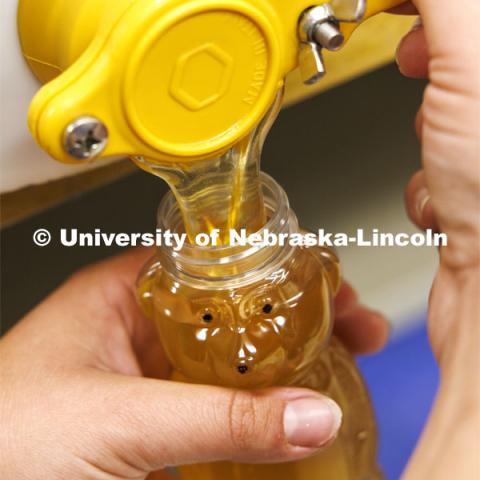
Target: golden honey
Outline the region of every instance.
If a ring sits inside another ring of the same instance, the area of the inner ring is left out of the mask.
[[[332,300],[341,282],[338,258],[327,248],[295,248],[287,244],[281,247],[235,248],[226,246],[219,248],[202,248],[191,245],[175,256],[163,247],[146,267],[139,280],[139,297],[145,313],[154,320],[165,351],[175,371],[174,378],[181,381],[248,389],[276,386],[295,386],[313,389],[333,398],[344,411],[343,425],[335,442],[324,451],[308,459],[286,464],[270,465],[245,465],[226,462],[180,467],[182,480],[267,480],[271,479],[306,480],[361,480],[382,478],[376,463],[376,441],[375,422],[367,391],[354,360],[337,338],[332,336],[333,317]],[[274,232],[299,232],[298,224],[285,195],[270,177],[261,175],[262,197],[265,203],[266,228]],[[179,228],[182,223],[180,210],[171,196],[159,210],[159,227]]]
[[[191,243],[195,243],[195,236],[200,233],[209,233],[215,228],[221,232],[220,243],[228,243],[230,230],[244,229],[248,232],[255,232],[264,226],[266,220],[260,181],[260,158],[265,138],[281,107],[283,95],[283,90],[278,93],[275,101],[266,117],[251,133],[223,155],[213,159],[173,164],[161,164],[152,162],[140,156],[133,159],[139,167],[165,180],[174,194],[182,214],[183,227],[189,237]]]

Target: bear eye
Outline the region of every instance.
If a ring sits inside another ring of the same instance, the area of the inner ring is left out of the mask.
[[[213,319],[213,315],[211,313],[207,312],[202,315],[202,320],[207,323],[210,323]]]
[[[271,313],[273,309],[273,307],[271,303],[265,303],[262,308],[262,311],[267,314]]]

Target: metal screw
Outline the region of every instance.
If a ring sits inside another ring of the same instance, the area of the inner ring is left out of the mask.
[[[322,4],[322,5],[310,8],[303,12],[299,20],[298,28],[300,40],[307,43],[316,41],[313,35],[315,27],[323,23],[333,21],[335,17],[330,5],[328,4]]]
[[[301,75],[305,84],[310,85],[319,81],[324,75],[326,71],[322,55],[322,48],[333,51],[338,50],[343,44],[345,39],[338,26],[333,10],[329,4],[322,4],[322,5],[310,8],[303,12],[299,22],[298,29],[299,38],[301,43],[299,50],[299,63]]]
[[[339,49],[343,44],[345,39],[342,33],[339,29],[337,25],[331,22],[326,22],[319,24],[315,25],[313,32],[313,37],[317,43],[328,50],[335,51]]]
[[[101,121],[94,117],[88,116],[84,116],[77,119],[67,126],[64,133],[64,147],[67,153],[74,158],[80,160],[89,160],[99,155],[105,148],[108,142],[108,132],[107,128]]]

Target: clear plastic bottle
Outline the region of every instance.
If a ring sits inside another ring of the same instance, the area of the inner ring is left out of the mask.
[[[167,247],[159,248],[156,255],[146,266],[139,279],[138,294],[145,313],[154,320],[165,350],[175,371],[174,378],[181,381],[250,389],[283,385],[305,387],[319,391],[335,399],[344,412],[343,423],[337,439],[325,450],[309,459],[280,465],[246,465],[226,462],[182,467],[180,472],[182,480],[370,480],[382,478],[376,462],[376,428],[368,393],[353,358],[332,333],[333,313],[332,300],[341,283],[339,265],[336,254],[327,248],[291,247],[287,241],[284,246],[258,247],[201,247],[188,244],[178,253]],[[263,195],[268,222],[263,228],[275,234],[300,232],[297,220],[282,189],[268,175],[261,175]],[[161,203],[158,218],[159,228],[183,232],[182,216],[173,196],[169,194]]]

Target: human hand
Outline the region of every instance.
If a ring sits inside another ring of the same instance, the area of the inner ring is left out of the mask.
[[[480,50],[480,31],[478,27],[480,4],[477,0],[413,0],[412,4],[401,7],[403,13],[419,12],[423,20],[402,40],[397,53],[397,59],[401,72],[410,77],[430,79],[417,117],[416,128],[422,144],[422,170],[413,176],[406,189],[407,210],[412,220],[421,228],[439,230],[448,235],[448,245],[440,250],[440,263],[430,295],[429,308],[429,334],[441,371],[441,382],[433,410],[424,432],[406,471],[404,478],[409,480],[431,478],[438,480],[454,478],[465,480],[477,477],[480,466],[477,449],[480,422],[479,391],[476,380],[479,374],[478,347],[480,340],[480,274]]]
[[[466,281],[465,272],[469,272],[468,288],[473,296],[478,296],[478,270],[480,262],[480,38],[478,23],[480,16],[480,3],[476,0],[415,0],[412,5],[401,7],[412,12],[418,10],[423,20],[402,40],[397,53],[397,59],[401,72],[409,77],[430,79],[423,102],[417,116],[416,127],[422,146],[422,169],[414,175],[406,189],[406,199],[407,211],[414,222],[422,228],[429,228],[447,233],[449,245],[440,251],[440,268],[436,277],[431,297],[429,323],[432,342],[437,358],[441,358],[449,344],[446,339],[457,337],[455,330],[463,326],[457,321],[459,309],[455,307],[451,292],[459,289]]]
[[[116,258],[88,268],[75,275],[30,313],[0,341],[0,454],[2,458],[2,479],[83,479],[130,478],[141,479],[165,466],[227,459],[248,462],[278,462],[306,457],[329,443],[335,436],[341,420],[339,409],[333,402],[315,392],[296,388],[278,388],[255,392],[237,391],[208,386],[182,384],[168,381],[169,367],[151,323],[142,316],[136,302],[135,277],[152,252],[148,250],[133,250]],[[359,305],[353,289],[344,283],[336,302],[338,332],[353,352],[371,352],[381,347],[387,338],[388,328],[382,317]],[[292,429],[288,421],[295,414],[297,405],[308,417],[309,427],[305,417],[298,417],[298,430]]]

